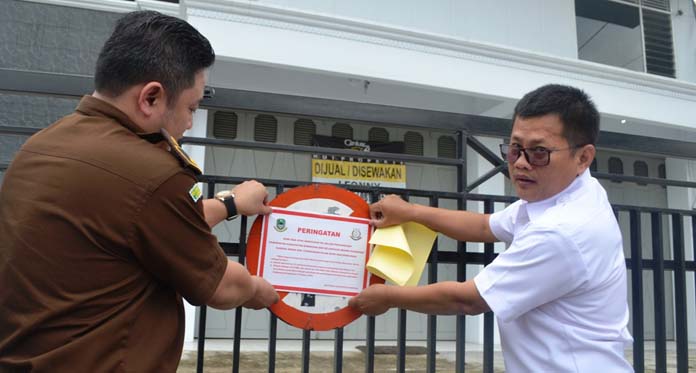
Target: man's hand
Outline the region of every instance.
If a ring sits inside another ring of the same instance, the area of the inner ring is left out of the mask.
[[[389,286],[382,284],[374,284],[363,290],[360,294],[359,294],[350,299],[348,305],[362,313],[367,315],[374,316],[382,314],[391,308],[389,301]]]
[[[379,201],[370,205],[369,207],[371,220],[370,219],[370,224],[378,228],[396,225],[405,222],[413,220],[415,206],[405,201],[396,195],[388,195]]]
[[[259,309],[266,308],[279,301],[279,296],[276,291],[272,286],[272,285],[262,278],[257,276],[252,276],[256,289],[254,296],[242,305],[243,307],[257,310]]]
[[[271,213],[271,208],[267,204],[268,193],[264,185],[254,180],[252,180],[241,183],[231,190],[235,195],[235,205],[239,214],[247,216],[254,215],[265,215]]]

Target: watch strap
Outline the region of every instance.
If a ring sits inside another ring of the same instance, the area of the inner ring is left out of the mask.
[[[235,198],[234,194],[230,193],[230,194],[224,197],[218,198],[225,206],[227,211],[227,215],[226,220],[231,220],[237,217],[238,215],[237,209],[236,206],[234,199]]]

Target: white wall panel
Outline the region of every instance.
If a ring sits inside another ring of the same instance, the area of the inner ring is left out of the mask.
[[[260,4],[377,23],[420,32],[444,35],[469,40],[534,51],[566,57],[575,57],[577,53],[574,22],[574,2],[570,0],[522,0],[518,1],[492,0],[483,1],[477,0],[393,0],[375,1],[365,0],[341,1],[297,0],[299,1],[261,0]]]

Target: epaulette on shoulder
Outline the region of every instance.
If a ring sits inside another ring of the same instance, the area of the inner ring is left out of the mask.
[[[195,161],[183,150],[176,139],[172,136],[163,128],[160,130],[162,135],[169,145],[170,151],[177,159],[181,162],[182,166],[190,169],[197,175],[201,175],[202,171]]]

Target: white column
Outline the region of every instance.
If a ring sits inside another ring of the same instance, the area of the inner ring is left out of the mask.
[[[686,181],[696,181],[696,161],[691,160],[667,158],[665,163],[666,167],[666,175],[667,179],[681,180]],[[673,209],[686,210],[692,210],[696,208],[696,192],[693,188],[671,187],[667,187],[668,207]],[[694,274],[687,272],[686,280],[687,308],[687,319],[689,342],[692,343],[696,342],[696,304],[694,284]],[[692,237],[692,226],[687,218],[684,227],[684,248],[686,260],[694,260],[694,249]]]
[[[199,109],[193,114],[193,125],[191,129],[185,132],[184,136],[195,137],[206,137],[207,133],[207,122],[208,114],[207,110]],[[184,300],[185,320],[185,329],[184,342],[192,342],[194,339],[195,324],[196,316],[196,307]],[[181,146],[187,154],[197,163],[201,170],[205,170],[205,147],[202,146],[186,145]]]

